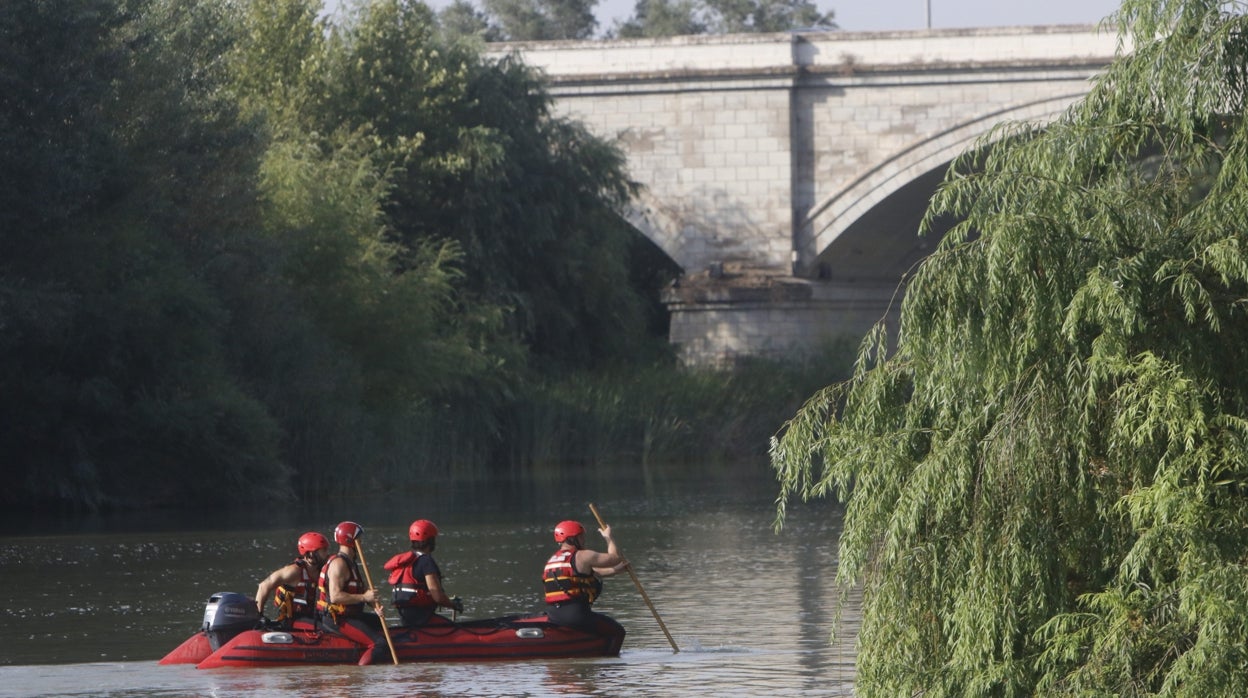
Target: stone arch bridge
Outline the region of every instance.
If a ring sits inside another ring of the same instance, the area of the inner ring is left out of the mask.
[[[670,337],[686,364],[726,365],[748,356],[791,356],[838,337],[860,338],[875,321],[896,316],[904,274],[934,246],[936,239],[917,236],[919,219],[951,160],[1004,120],[1046,123],[1088,92],[1090,79],[1115,57],[1117,37],[1086,25],[873,33],[831,32],[678,37],[669,39],[498,44],[490,50],[495,57],[514,51],[548,76],[557,114],[578,119],[599,136],[616,140],[626,152],[630,174],[643,190],[625,217],[681,267],[683,274],[664,296],[671,313]]]

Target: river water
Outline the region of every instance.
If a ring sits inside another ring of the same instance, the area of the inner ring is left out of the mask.
[[[162,515],[7,523],[0,549],[6,603],[0,609],[0,696],[281,696],[294,692],[323,695],[414,696],[645,696],[706,695],[710,696],[851,695],[858,605],[851,597],[832,640],[841,590],[833,583],[842,510],[832,502],[792,505],[784,531],[773,533],[775,485],[762,468],[754,474],[716,475],[676,481],[597,480],[577,484],[529,482],[478,488],[440,488],[353,500],[316,511],[274,507],[223,515],[187,509]],[[295,538],[306,529],[330,535],[338,520],[356,520],[366,528],[362,546],[374,580],[383,587],[381,562],[407,548],[406,527],[415,518],[432,518],[441,530],[436,554],[448,592],[464,598],[467,619],[541,610],[539,571],[554,547],[549,531],[558,520],[574,517],[587,525],[589,548],[603,549],[587,503],[595,502],[681,652],[676,654],[627,574],[610,578],[595,608],[619,620],[629,631],[619,658],[476,663],[197,670],[192,666],[159,666],[156,661],[198,629],[208,597],[219,590],[253,595],[257,581],[292,557]]]

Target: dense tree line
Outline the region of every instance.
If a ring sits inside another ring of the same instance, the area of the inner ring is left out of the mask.
[[[601,35],[607,38],[649,38],[701,34],[780,32],[801,29],[828,30],[837,29],[833,12],[822,12],[813,0],[637,0],[631,16],[609,27],[600,27],[594,11],[600,0],[481,0],[480,8],[468,0],[455,0],[438,13],[439,23],[448,34],[461,37],[471,37],[488,42],[510,41],[582,40]]]
[[[749,455],[758,459],[767,435],[795,405],[803,372],[705,375],[677,371],[666,343],[666,317],[657,295],[678,269],[615,213],[633,191],[619,150],[549,112],[550,98],[534,73],[514,60],[485,61],[474,43],[447,31],[424,4],[393,0],[357,2],[348,15],[327,15],[315,0],[15,0],[0,5],[0,443],[6,508],[96,509],[314,498],[341,492],[415,487],[432,479],[490,478],[541,468],[577,468]]]
[[[856,690],[863,695],[994,696],[1239,696],[1248,692],[1248,380],[1248,70],[1248,23],[1243,4],[1198,0],[1126,0],[1115,19],[1129,51],[1097,79],[1089,96],[1043,132],[1027,124],[1004,127],[953,166],[928,215],[962,219],[915,275],[904,302],[899,342],[890,348],[882,331],[864,345],[855,378],[821,392],[802,409],[772,450],[787,496],[836,496],[848,503],[838,571],[842,582],[863,584],[863,614]]]

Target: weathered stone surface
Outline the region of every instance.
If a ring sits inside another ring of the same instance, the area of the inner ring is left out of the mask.
[[[898,304],[900,279],[933,248],[936,240],[917,236],[918,221],[949,162],[1005,120],[1045,124],[1086,93],[1090,78],[1116,55],[1117,37],[1084,25],[870,33],[794,33],[491,45],[494,56],[517,52],[549,77],[557,113],[581,120],[594,132],[620,144],[642,193],[625,217],[685,270],[685,277],[666,296],[672,313],[671,336],[687,362],[720,364],[740,356],[792,354],[836,334],[860,335]]]

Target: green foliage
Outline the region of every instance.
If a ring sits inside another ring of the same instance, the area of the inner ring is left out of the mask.
[[[813,387],[848,374],[852,350],[835,343],[804,362],[751,361],[732,371],[682,369],[669,360],[645,366],[632,365],[587,373],[562,374],[528,384],[509,412],[507,431],[512,434],[506,460],[513,468],[533,470],[553,477],[588,472],[630,471],[639,465],[647,478],[658,471],[683,472],[690,467],[752,465],[764,458],[768,435]]]
[[[779,0],[772,2],[762,2],[758,0],[637,0],[633,15],[615,28],[612,33],[621,38],[656,37],[711,33],[715,34],[780,32],[801,29],[833,30],[837,28],[832,12],[824,13],[819,10],[817,4],[808,0]]]
[[[368,488],[382,486],[383,478],[410,478],[441,470],[443,464],[409,432],[447,433],[448,426],[430,406],[452,401],[482,402],[485,416],[494,405],[488,400],[504,360],[524,361],[501,331],[501,311],[462,296],[462,256],[456,243],[443,235],[401,241],[393,228],[395,182],[407,166],[421,158],[419,126],[409,126],[437,119],[445,101],[462,99],[454,64],[447,67],[431,40],[432,17],[427,8],[396,3],[362,4],[349,28],[325,27],[312,11],[291,11],[286,1],[257,0],[251,4],[248,41],[241,45],[234,65],[249,105],[267,115],[274,134],[259,175],[265,230],[280,253],[280,270],[314,335],[297,345],[300,355],[279,363],[283,367],[303,365],[312,357],[322,370],[272,388],[274,411],[289,415],[287,449],[301,464],[300,492],[311,496],[335,488],[347,463]],[[284,90],[248,90],[274,74],[291,76]],[[396,474],[390,464],[400,460],[407,462],[409,475]],[[316,36],[289,51],[291,36]],[[275,67],[255,57],[274,59]]]
[[[394,408],[435,395],[464,376],[481,371],[490,362],[473,348],[480,339],[476,327],[490,325],[486,318],[457,317],[455,302],[458,254],[453,242],[427,243],[404,251],[388,241],[379,210],[391,187],[382,174],[371,168],[368,146],[355,136],[340,144],[274,142],[261,169],[261,191],[267,204],[267,225],[284,250],[284,275],[309,302],[309,312],[316,322],[359,367],[364,400],[375,408]]]
[[[619,149],[593,137],[579,125],[549,115],[549,99],[535,72],[512,59],[488,64],[463,45],[442,43],[426,7],[383,0],[361,7],[357,21],[338,33],[329,94],[319,129],[344,128],[366,135],[375,141],[374,161],[391,176],[392,185],[384,209],[391,237],[404,251],[452,240],[463,255],[458,264],[463,273],[461,301],[504,310],[507,333],[541,360],[580,367],[638,352],[648,319],[644,300],[630,281],[637,234],[615,212],[633,190],[624,173],[624,158]]]
[[[1248,218],[1244,69],[1248,53],[1244,17],[1215,2],[1127,0],[1116,19],[1133,49],[1099,78],[1087,99],[1042,131],[1027,125],[1005,126],[955,163],[928,214],[962,220],[918,272],[907,290],[896,348],[889,348],[882,328],[864,343],[854,378],[815,395],[773,443],[772,456],[781,484],[778,524],[790,497],[838,496],[848,504],[838,578],[864,587],[857,690],[864,695],[1242,695],[1248,686],[1243,649],[1248,641],[1248,538],[1248,385],[1241,376],[1247,350]]]
[[[819,11],[817,5],[809,0],[704,0],[708,13],[708,23],[714,33],[778,32],[802,28],[836,29],[833,12],[823,13]]]
[[[699,4],[694,0],[638,0],[633,15],[616,28],[616,33],[619,38],[650,38],[699,34],[706,33],[707,26],[698,16]]]
[[[475,477],[497,470],[505,455],[515,398],[535,373],[656,355],[664,323],[654,300],[674,269],[614,213],[630,191],[619,151],[548,113],[549,99],[535,74],[512,60],[496,66],[482,60],[471,42],[452,36],[423,4],[385,0],[359,3],[340,25],[323,18],[316,0],[55,0],[20,0],[0,9],[0,318],[0,441],[11,486],[0,498],[8,505],[89,508],[231,504],[419,482],[430,477]]]
[[[591,38],[597,26],[597,21],[592,10],[599,0],[483,0],[486,13],[494,19],[499,29],[502,40],[515,41],[571,40]]]
[[[484,42],[503,41],[502,31],[492,23],[488,15],[480,11],[468,0],[455,0],[438,12],[437,17],[438,24],[443,34],[453,39],[460,38]]]
[[[242,3],[243,17],[240,40],[230,54],[232,85],[239,95],[240,103],[253,110],[267,112],[267,116],[278,124],[297,117],[315,95],[313,87],[325,59],[324,33],[327,29],[325,22],[318,18],[322,8],[319,2],[308,0],[251,0]]]
[[[6,53],[0,72],[6,95],[0,115],[0,193],[4,197],[0,241],[0,432],[10,486],[2,496],[6,504],[58,503],[92,508],[175,500],[196,494],[204,504],[220,503],[228,492],[246,500],[288,494],[288,470],[276,457],[276,426],[230,370],[225,332],[229,312],[216,292],[218,261],[248,244],[249,177],[258,153],[254,129],[239,118],[221,89],[222,67],[211,60],[229,40],[229,25],[210,6],[156,1],[121,4],[88,0],[18,2],[0,6],[0,45]]]

